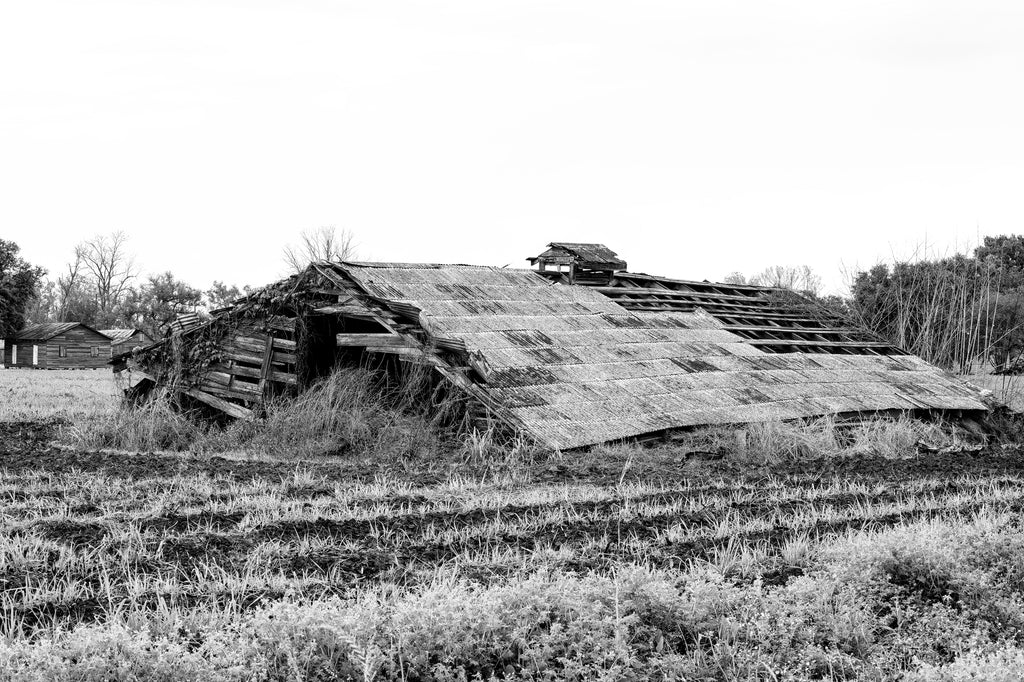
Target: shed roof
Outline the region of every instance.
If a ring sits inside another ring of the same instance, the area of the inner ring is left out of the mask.
[[[121,343],[130,339],[137,334],[142,334],[148,336],[143,330],[135,328],[130,329],[110,329],[98,330],[103,334],[111,338],[113,344]]]
[[[619,258],[617,254],[603,244],[593,243],[552,242],[548,245],[549,249],[536,257],[528,259],[533,263],[542,258],[558,256],[569,256],[579,261],[590,264],[604,264],[617,269],[624,269],[628,266],[625,261]]]
[[[80,326],[102,335],[107,335],[80,322],[55,322],[53,323],[40,323],[29,325],[16,333],[13,337],[16,340],[32,340],[45,341]]]
[[[835,413],[899,409],[986,410],[976,391],[945,372],[913,356],[834,355],[823,353],[765,353],[703,311],[634,313],[593,288],[553,284],[533,271],[470,266],[342,263],[333,265],[373,299],[404,313],[418,309],[418,320],[430,341],[460,341],[470,353],[482,359],[487,374],[479,387],[510,411],[518,425],[552,447],[571,448],[685,426],[810,417]]]

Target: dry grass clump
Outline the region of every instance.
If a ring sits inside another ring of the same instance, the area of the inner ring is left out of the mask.
[[[224,440],[215,444],[220,449],[231,449],[232,442],[239,438],[243,448],[249,452],[274,456],[303,457],[365,453],[402,457],[420,457],[435,454],[441,443],[439,430],[408,396],[412,389],[401,386],[393,393],[389,393],[373,373],[361,369],[339,369],[296,398],[277,402],[269,405],[265,421],[253,424],[239,424],[224,433]]]
[[[130,450],[164,450],[209,453],[242,450],[249,454],[289,458],[310,458],[338,455],[374,454],[379,456],[414,457],[435,454],[443,440],[440,429],[421,412],[395,407],[393,396],[380,389],[373,374],[363,369],[339,369],[295,399],[278,401],[269,405],[265,419],[255,422],[234,422],[222,427],[202,420],[171,405],[171,397],[165,393],[141,407],[124,406],[110,415],[76,425],[70,432],[73,442],[84,447],[102,447]]]
[[[207,437],[210,431],[210,427],[192,418],[171,406],[167,392],[162,392],[156,398],[145,404],[129,408],[124,407],[88,420],[79,420],[66,430],[68,437],[78,444],[88,447],[108,447],[126,450],[165,450],[180,451],[185,450]]]
[[[843,423],[830,416],[806,421],[766,421],[731,427],[713,427],[698,429],[686,434],[676,442],[687,452],[711,453],[750,463],[777,463],[799,461],[828,457],[877,456],[892,459],[916,456],[921,446],[933,450],[959,447],[965,443],[964,436],[954,425],[937,422],[927,422],[905,415],[895,417],[879,417],[852,423]]]
[[[1024,412],[1024,376],[1016,375],[971,374],[961,377],[982,389],[990,390],[995,398],[1015,411]]]

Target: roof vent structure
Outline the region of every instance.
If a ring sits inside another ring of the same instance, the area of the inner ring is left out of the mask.
[[[615,272],[627,270],[627,263],[614,252],[602,244],[586,243],[553,242],[548,245],[548,249],[539,255],[527,259],[530,263],[538,268],[538,272],[544,276],[571,284],[580,283],[595,284],[608,282]]]

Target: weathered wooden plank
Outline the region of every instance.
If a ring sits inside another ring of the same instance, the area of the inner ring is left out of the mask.
[[[426,353],[421,348],[417,348],[405,346],[364,346],[366,352],[384,353],[412,357],[422,359],[426,357]]]
[[[772,346],[805,346],[828,347],[869,348],[873,347],[878,348],[896,348],[891,344],[886,342],[874,341],[858,341],[854,342],[834,341],[796,340],[752,339],[746,339],[742,342],[750,345],[761,346],[765,345]]]
[[[377,347],[394,347],[398,346],[413,347],[419,347],[420,344],[414,339],[406,335],[385,333],[345,334],[343,333],[336,336],[336,342],[339,347],[364,347],[368,346]]]
[[[202,376],[203,384],[209,384],[223,388],[236,389],[239,394],[246,395],[251,399],[259,399],[260,393],[257,383],[240,380],[235,379],[235,375],[227,372],[213,371],[209,371]]]
[[[198,388],[189,388],[182,392],[237,419],[252,420],[254,416],[252,410],[246,408],[222,399]]]
[[[621,305],[628,308],[632,305],[654,304],[679,310],[687,310],[698,307],[708,310],[715,310],[719,309],[733,311],[746,310],[752,312],[757,312],[763,310],[770,310],[774,307],[767,301],[761,302],[752,299],[747,303],[720,302],[720,301],[667,298],[660,298],[646,292],[628,296],[615,296],[610,298]]]
[[[273,349],[289,352],[293,352],[296,350],[297,346],[296,342],[291,340],[274,337],[273,344]]]
[[[706,300],[728,302],[742,302],[760,305],[770,304],[770,299],[754,296],[744,296],[704,292],[686,291],[669,289],[642,287],[600,286],[602,287],[592,287],[599,292],[614,298],[650,295],[671,299]]]
[[[724,323],[724,329],[731,331],[754,332],[785,332],[819,334],[852,334],[861,333],[856,330],[847,328],[825,327],[790,326],[762,325],[739,325]]]
[[[374,313],[365,307],[352,305],[341,305],[337,306],[327,306],[314,309],[314,314],[333,315],[340,315],[352,317],[356,317],[362,319],[369,319],[373,317]]]
[[[219,347],[221,358],[238,362],[243,362],[260,367],[262,364],[262,357],[251,353],[246,353],[235,349],[222,343]]]
[[[760,326],[738,325],[725,324],[724,329],[734,332],[757,333],[804,334],[830,336],[859,336],[873,341],[877,339],[868,339],[866,333],[854,329],[846,328],[821,327],[821,328],[797,326],[776,326],[764,325]]]
[[[271,365],[273,356],[274,340],[273,336],[268,336],[266,340],[263,360],[258,387],[261,394],[266,395],[268,384],[272,370]]]
[[[239,365],[231,365],[224,363],[216,363],[211,365],[211,369],[220,372],[232,375],[238,377],[242,377],[259,379],[261,376],[261,369]],[[292,385],[297,385],[297,378],[295,374],[274,370],[272,370],[269,377],[270,381]]]
[[[229,338],[227,342],[239,349],[248,352],[263,355],[265,349],[266,337],[250,337],[239,335],[235,335]]]
[[[251,386],[245,382],[236,381],[230,386],[226,386],[210,381],[203,381],[199,386],[200,389],[209,393],[223,397],[243,400],[250,403],[257,403],[261,402],[262,397],[255,385],[250,388],[241,388]]]
[[[220,349],[222,358],[250,364],[260,368],[263,362],[263,358],[261,354],[259,355],[242,351],[226,344],[222,344],[219,348]],[[296,355],[290,353],[274,352],[272,360],[273,364],[296,364]]]
[[[750,313],[718,311],[714,317],[728,319],[732,318],[757,321],[776,321],[782,324],[798,323],[805,324],[837,324],[838,320],[830,316],[824,315],[819,318],[811,317],[805,312],[788,313],[764,312],[759,311]],[[722,324],[731,324],[726,322]]]

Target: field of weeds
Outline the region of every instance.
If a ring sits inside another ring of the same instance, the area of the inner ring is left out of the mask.
[[[676,443],[644,448],[624,445],[563,454],[540,453],[518,444],[499,446],[485,436],[458,442],[415,415],[387,415],[381,406],[351,403],[345,415],[309,431],[315,458],[282,452],[299,445],[300,413],[270,415],[279,432],[187,430],[162,445],[192,444],[179,452],[147,447],[146,433],[167,439],[168,415],[155,411],[136,416],[134,449],[111,448],[110,423],[128,424],[131,417],[117,413],[75,424],[3,420],[0,433],[0,680],[615,680],[1018,679],[1024,663],[1024,464],[1015,444],[977,448],[950,430],[905,420],[862,424],[845,430],[829,421],[698,432]],[[391,429],[397,444],[382,441],[379,429]]]

